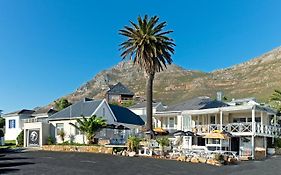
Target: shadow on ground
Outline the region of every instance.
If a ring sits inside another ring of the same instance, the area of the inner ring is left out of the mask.
[[[0,160],[0,174],[6,174],[14,172],[19,171],[18,167],[21,166],[33,164],[36,164],[34,163],[24,161],[29,159],[29,158],[17,156],[14,155],[21,154],[22,156],[21,150],[5,149],[1,149]],[[11,155],[13,156],[8,156]]]

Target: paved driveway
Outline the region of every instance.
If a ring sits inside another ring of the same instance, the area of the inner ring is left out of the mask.
[[[205,164],[196,164],[166,160],[161,160],[148,158],[126,157],[121,157],[109,155],[85,153],[69,153],[57,152],[35,151],[30,151],[26,152],[18,152],[4,153],[0,154],[0,174],[29,174],[27,175],[35,174],[37,175],[42,174],[60,175],[67,174],[67,175],[76,174],[111,175],[189,175],[246,175],[276,175],[281,174],[281,157],[273,157],[264,161],[253,161],[243,162],[238,165],[230,166],[216,167]]]

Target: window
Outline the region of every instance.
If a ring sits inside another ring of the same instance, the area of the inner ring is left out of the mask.
[[[75,129],[75,135],[81,135],[82,134],[80,130],[76,128]],[[76,122],[75,125],[78,126],[80,125]]]
[[[62,123],[57,123],[56,126],[56,133],[58,136],[60,132],[64,131],[64,124]]]
[[[169,128],[174,128],[174,117],[170,117],[172,118],[169,118]]]
[[[15,123],[15,119],[11,119],[13,120],[9,120],[9,128],[16,128]]]
[[[216,116],[211,116],[210,118],[210,122],[211,124],[215,124],[215,120]]]
[[[235,123],[241,123],[246,122],[246,118],[234,118],[233,121]]]

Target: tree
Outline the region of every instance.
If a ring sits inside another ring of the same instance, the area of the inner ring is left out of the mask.
[[[60,99],[55,101],[54,100],[55,105],[55,109],[59,111],[71,105],[70,101],[69,103],[67,99],[63,98]]]
[[[281,91],[279,90],[274,90],[274,92],[270,97],[270,102],[272,107],[278,110],[279,113],[281,110]]]
[[[5,119],[2,117],[0,117],[0,128],[4,128],[5,124]]]
[[[85,134],[88,141],[88,144],[91,144],[93,139],[95,136],[97,132],[98,132],[107,125],[105,120],[101,117],[96,117],[98,116],[94,115],[89,118],[82,116],[82,119],[76,119],[77,123],[77,125],[76,125],[72,123],[69,124],[75,127],[75,128],[79,130],[84,134]]]
[[[124,29],[120,30],[119,33],[127,38],[127,40],[120,44],[120,50],[122,50],[121,56],[123,60],[128,58],[133,60],[133,63],[137,65],[144,70],[147,78],[146,89],[146,97],[147,105],[146,112],[147,116],[146,131],[152,131],[152,111],[153,89],[153,83],[154,77],[157,72],[163,71],[167,64],[171,64],[172,62],[171,54],[174,54],[174,47],[175,45],[173,40],[166,35],[174,31],[163,31],[164,27],[166,26],[166,22],[159,23],[159,17],[154,16],[149,19],[147,15],[145,15],[144,18],[138,17],[138,22],[137,24],[131,21],[130,22],[131,26],[125,26]]]

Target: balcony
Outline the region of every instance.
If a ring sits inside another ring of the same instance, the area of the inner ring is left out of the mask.
[[[196,125],[192,130],[197,133],[200,134],[209,133],[215,130],[220,130],[228,132],[234,135],[241,135],[239,136],[246,135],[252,135],[254,132],[254,134],[262,136],[277,136],[281,134],[281,127],[279,126],[274,127],[273,125],[263,125],[260,123],[255,123],[255,131],[253,132],[253,128],[252,123],[230,123],[228,124],[223,124],[221,129],[221,127],[220,124],[199,125]]]
[[[48,120],[45,118],[30,118],[28,119],[23,119],[23,122],[26,123],[33,123],[37,122],[48,123]]]

